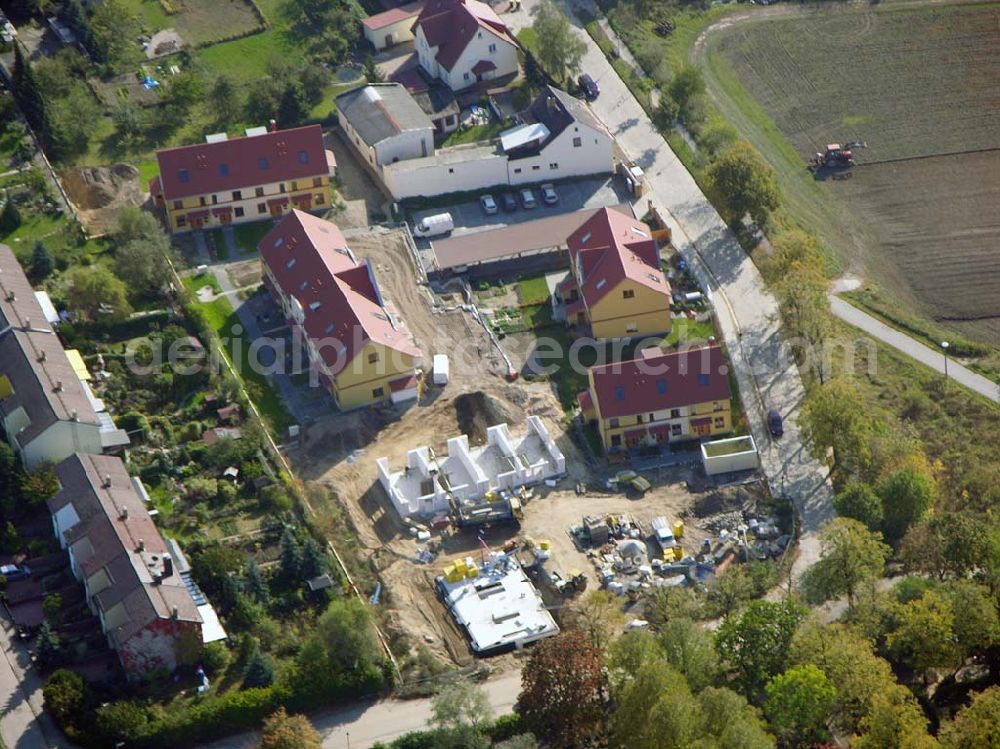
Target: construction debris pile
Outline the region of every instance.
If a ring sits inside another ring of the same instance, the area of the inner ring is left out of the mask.
[[[630,515],[585,516],[581,525],[569,530],[573,538],[595,566],[602,586],[616,595],[635,597],[643,590],[655,587],[705,584],[733,563],[781,556],[792,537],[781,532],[776,518],[748,512],[734,511],[715,514],[696,523],[696,527],[709,531],[712,535],[697,546],[684,547],[685,525],[680,520],[672,522],[661,516],[652,519],[648,536],[639,522]]]

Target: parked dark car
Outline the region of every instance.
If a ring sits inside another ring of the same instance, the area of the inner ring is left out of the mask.
[[[515,212],[518,208],[518,203],[513,193],[505,193],[501,195],[502,206],[505,212]]]
[[[31,574],[31,570],[25,565],[20,566],[12,564],[8,564],[0,566],[0,576],[4,577],[9,582],[19,581],[28,578]]]
[[[767,424],[770,434],[774,437],[781,437],[783,434],[783,423],[781,415],[779,414],[777,410],[771,409],[767,415]]]
[[[592,101],[598,98],[600,91],[599,87],[595,80],[588,74],[585,73],[579,76],[578,83],[588,101]]]

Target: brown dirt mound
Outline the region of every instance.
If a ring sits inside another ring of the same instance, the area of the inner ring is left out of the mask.
[[[69,198],[79,211],[83,222],[90,233],[99,233],[110,230],[115,224],[120,208],[126,205],[141,205],[144,199],[144,187],[140,183],[138,170],[132,165],[121,163],[108,167],[89,167],[66,169],[59,172],[59,178]]]
[[[461,432],[469,437],[470,446],[485,443],[487,427],[502,423],[508,423],[514,421],[511,412],[495,398],[481,391],[461,395],[454,400],[454,404],[458,423]]]

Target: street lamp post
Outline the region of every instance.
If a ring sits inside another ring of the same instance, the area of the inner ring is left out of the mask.
[[[945,341],[941,341],[940,345],[942,349],[944,357],[944,373],[946,380],[948,376],[948,356],[949,342]]]

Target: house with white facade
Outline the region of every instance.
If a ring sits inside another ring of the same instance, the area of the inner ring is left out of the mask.
[[[507,27],[490,6],[477,0],[427,0],[413,27],[414,42],[420,67],[432,78],[442,80],[453,92],[467,89],[481,82],[518,74],[518,45]]]
[[[514,436],[505,423],[492,426],[487,431],[487,445],[470,449],[467,435],[460,435],[447,440],[447,455],[438,455],[427,445],[408,451],[407,464],[401,471],[391,472],[387,457],[376,460],[378,479],[401,517],[417,516],[427,518],[450,511],[453,503],[477,503],[489,495],[533,485],[565,473],[565,458],[539,417],[532,415],[527,418],[527,432]]]
[[[348,140],[370,167],[379,172],[383,166],[401,161],[421,158],[434,155],[434,126],[428,116],[401,84],[395,83],[369,84],[336,96],[339,123]]]
[[[519,115],[520,124],[501,133],[496,141],[463,145],[439,150],[421,158],[412,158],[384,164],[381,169],[382,183],[395,199],[469,191],[508,185],[515,186],[569,178],[610,174],[614,172],[613,137],[587,104],[554,87],[546,86],[530,107]]]
[[[414,23],[423,7],[423,2],[408,3],[365,18],[362,22],[362,29],[365,39],[372,45],[376,52],[410,41],[414,39]]]

